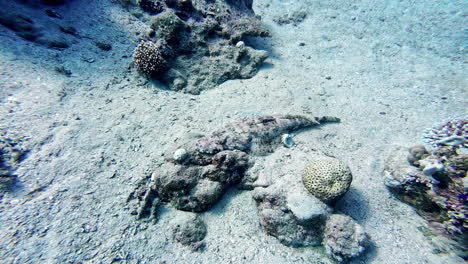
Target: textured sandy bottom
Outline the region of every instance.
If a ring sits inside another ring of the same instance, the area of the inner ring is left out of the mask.
[[[401,1],[392,3],[371,1],[255,1],[254,8],[272,32],[272,39],[256,43],[270,53],[267,63],[253,79],[231,81],[197,96],[165,91],[156,83],[149,83],[129,67],[138,32],[146,31],[144,25],[119,6],[104,0],[88,1],[76,0],[63,16],[83,34],[113,44],[110,52],[99,51],[90,39],[82,38],[64,51],[51,50],[20,39],[8,29],[0,26],[0,126],[9,133],[27,137],[25,144],[31,151],[17,171],[18,185],[0,201],[0,259],[6,263],[333,263],[320,248],[288,248],[264,233],[259,225],[255,205],[248,191],[230,190],[219,204],[201,216],[208,226],[205,252],[194,252],[172,241],[169,231],[170,221],[182,213],[169,208],[163,210],[157,223],[138,221],[130,212],[135,209],[126,204],[127,197],[139,181],[149,175],[163,160],[161,154],[188,133],[197,132],[206,133],[242,117],[264,114],[311,114],[315,116],[330,115],[340,117],[343,122],[305,131],[295,136],[296,146],[290,149],[280,148],[271,155],[258,158],[251,172],[272,180],[290,173],[300,175],[309,157],[320,154],[336,156],[348,164],[354,177],[351,189],[337,206],[337,211],[350,215],[367,230],[373,242],[370,252],[352,263],[456,263],[460,260],[434,249],[434,243],[419,230],[428,225],[411,208],[394,199],[386,189],[381,175],[384,159],[395,145],[409,146],[420,142],[421,131],[436,122],[452,117],[466,115],[466,72],[462,24],[466,24],[464,1],[425,1],[424,5]],[[308,16],[302,23],[279,25],[273,21],[276,17],[302,9]],[[57,74],[53,68],[61,65],[73,72],[70,77]]]

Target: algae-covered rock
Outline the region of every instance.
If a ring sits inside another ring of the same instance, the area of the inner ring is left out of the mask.
[[[325,247],[327,254],[340,262],[356,257],[363,253],[369,243],[368,237],[363,228],[350,217],[345,215],[336,214],[332,214],[327,221],[325,230],[323,243]]]
[[[195,94],[199,94],[201,91],[212,88],[230,79],[243,78],[249,78],[255,75],[261,65],[267,57],[267,52],[247,47],[243,41],[250,37],[265,37],[269,35],[252,9],[252,2],[247,0],[235,1],[224,0],[218,1],[199,0],[185,1],[160,1],[140,0],[139,5],[152,16],[150,24],[151,30],[142,43],[164,41],[167,45],[168,52],[162,55],[167,62],[165,69],[157,74],[148,74],[144,67],[137,67],[142,64],[153,64],[153,62],[135,61],[138,71],[163,82],[172,90]],[[241,40],[244,45],[236,46]],[[145,57],[151,59],[150,55]],[[157,49],[152,49],[157,53]]]
[[[304,170],[303,177],[303,183],[307,190],[316,197],[327,203],[335,201],[343,195],[344,195],[349,188],[352,180],[352,175],[348,166],[338,159],[324,156],[311,161]]]
[[[318,199],[309,194],[300,183],[300,178],[292,177],[287,177],[266,188],[259,187],[254,190],[253,197],[256,202],[261,225],[268,234],[277,238],[282,244],[294,247],[315,246],[319,245],[322,240],[322,233],[327,216],[332,212],[332,208],[328,206]]]

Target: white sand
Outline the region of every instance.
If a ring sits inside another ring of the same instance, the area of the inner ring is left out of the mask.
[[[188,132],[206,133],[240,117],[262,114],[292,114],[332,115],[342,118],[342,123],[327,125],[300,133],[295,138],[297,146],[291,149],[281,148],[270,156],[258,158],[253,173],[273,178],[292,173],[299,176],[309,156],[322,153],[335,156],[345,161],[354,173],[352,188],[338,205],[337,210],[353,217],[368,231],[374,244],[370,252],[352,263],[457,263],[457,259],[447,254],[434,254],[434,247],[417,227],[428,225],[410,207],[394,199],[384,186],[381,174],[385,158],[395,145],[410,146],[420,142],[421,130],[443,119],[466,114],[466,41],[464,33],[466,6],[463,1],[362,1],[255,0],[255,10],[272,31],[272,39],[262,42],[271,54],[265,66],[253,79],[229,81],[198,96],[165,91],[157,84],[151,84],[128,68],[136,41],[135,33],[145,31],[144,25],[118,6],[105,0],[85,1],[75,0],[69,12],[61,14],[84,35],[113,44],[113,50],[102,52],[88,39],[78,39],[72,47],[63,51],[51,50],[20,39],[8,29],[0,26],[0,126],[30,139],[24,144],[32,150],[17,172],[20,188],[4,197],[0,205],[0,259],[6,263],[130,263],[333,263],[320,248],[288,248],[266,234],[259,225],[255,205],[248,191],[230,190],[219,204],[202,216],[208,227],[205,252],[195,253],[171,240],[168,223],[180,213],[172,209],[164,209],[157,223],[145,223],[130,215],[132,208],[126,204],[126,198],[140,180],[149,175],[162,161],[161,153]],[[297,26],[276,24],[272,18],[296,10],[307,10],[308,17]],[[54,73],[54,66],[63,65],[74,73],[70,78]],[[96,61],[90,64],[82,59],[92,57]]]

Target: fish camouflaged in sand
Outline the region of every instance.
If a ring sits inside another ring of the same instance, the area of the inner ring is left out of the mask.
[[[175,151],[170,150],[166,157],[166,162],[153,173],[152,183],[147,191],[136,190],[130,197],[137,199],[138,193],[144,196],[139,215],[155,214],[154,210],[158,207],[153,202],[160,202],[169,203],[179,210],[199,212],[207,210],[221,198],[226,188],[241,181],[246,171],[249,167],[249,155],[253,154],[252,149],[256,144],[265,145],[270,145],[279,141],[282,134],[296,130],[311,127],[327,122],[339,122],[339,118],[333,117],[308,118],[303,116],[288,115],[264,116],[243,119],[232,123],[210,134],[177,147]]]

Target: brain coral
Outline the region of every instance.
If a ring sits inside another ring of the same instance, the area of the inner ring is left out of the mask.
[[[311,161],[306,167],[303,174],[303,183],[307,190],[316,197],[323,201],[328,203],[334,201],[343,195],[348,189],[352,180],[352,175],[350,169],[341,161],[335,158],[323,156]]]

